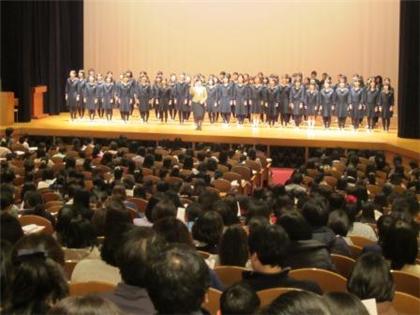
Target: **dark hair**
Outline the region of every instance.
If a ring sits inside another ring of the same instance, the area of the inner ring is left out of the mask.
[[[2,186],[0,193],[0,208],[2,211],[7,209],[13,204],[14,200],[13,193],[8,189],[4,189]]]
[[[7,241],[2,239],[0,242],[0,249],[1,253],[0,262],[1,269],[0,272],[0,298],[1,298],[0,302],[0,306],[3,310],[7,295],[7,290],[9,286],[9,272],[12,267],[11,260],[12,245]]]
[[[242,315],[252,314],[259,308],[260,304],[260,300],[258,296],[254,290],[250,286],[245,283],[236,283],[231,286],[224,291],[220,298],[220,310],[222,315]]]
[[[331,312],[331,313],[335,313],[339,311],[340,315],[350,315],[354,314],[361,315],[369,315],[369,312],[359,298],[352,294],[345,292],[329,292],[324,295],[324,299]]]
[[[153,228],[156,232],[158,234],[168,243],[179,243],[188,245],[194,247],[191,236],[186,225],[181,221],[173,217],[164,217],[166,218],[160,219],[153,224]]]
[[[416,264],[416,259],[418,251],[417,234],[417,229],[410,223],[400,220],[398,220],[392,224],[389,231],[384,239],[383,246],[383,252],[385,257],[391,261],[391,268],[398,270],[402,268],[407,264]]]
[[[271,214],[271,210],[268,206],[266,202],[261,200],[251,200],[248,205],[248,210],[246,214],[247,219],[247,223],[252,217],[257,216],[263,216],[269,218],[270,214]]]
[[[177,209],[173,202],[166,198],[157,203],[153,208],[152,213],[152,222],[154,222],[160,219],[167,217],[173,217],[175,218],[177,214]]]
[[[221,216],[217,212],[213,211],[206,211],[208,212],[201,213],[194,224],[192,228],[192,234],[194,239],[198,241],[203,242],[210,246],[215,246],[219,244],[220,239],[223,232],[223,221]]]
[[[152,270],[148,290],[151,299],[159,314],[186,314],[199,310],[204,300],[205,294],[210,284],[210,280],[209,271],[207,265],[201,256],[193,249],[184,245],[170,245],[164,250],[157,254],[152,265]]]
[[[114,303],[108,300],[97,295],[85,295],[83,296],[71,296],[66,298],[62,300],[52,307],[48,313],[48,315],[114,315],[122,315],[123,313]]]
[[[295,210],[290,210],[292,211],[287,211],[277,219],[279,220],[275,223],[281,226],[285,229],[291,241],[308,240],[312,238],[312,233],[311,228],[301,213]]]
[[[324,226],[327,224],[328,216],[328,209],[319,201],[315,199],[310,199],[303,205],[302,212],[303,215],[309,224],[313,227],[319,227]]]
[[[7,213],[1,213],[0,216],[0,230],[1,240],[7,241],[8,242],[13,245],[20,239],[22,238],[24,234],[20,223],[15,217],[10,214],[6,212]]]
[[[232,225],[226,229],[221,238],[219,246],[219,253],[220,265],[237,266],[245,267],[249,257],[248,240],[247,235],[244,229],[239,225]]]
[[[378,242],[382,247],[383,245],[383,244],[388,234],[389,233],[394,222],[394,218],[390,215],[383,215],[378,219],[377,223],[378,241]]]
[[[236,204],[236,202],[232,203],[231,203],[226,200],[217,200],[213,205],[212,209],[220,214],[223,220],[224,226],[228,226],[239,223],[239,219],[237,214],[238,210]]]
[[[206,211],[211,210],[216,202],[220,199],[219,194],[216,192],[205,190],[199,196],[198,201],[201,206],[205,212]]]
[[[251,255],[256,254],[260,262],[264,265],[281,266],[289,245],[289,238],[285,230],[281,226],[277,225],[264,225],[251,232],[248,239],[250,253]]]
[[[347,214],[344,210],[339,209],[331,212],[328,218],[328,227],[337,235],[339,235],[343,237],[347,236],[350,226],[350,220]]]
[[[163,242],[151,228],[131,226],[124,235],[122,243],[116,254],[116,263],[120,271],[121,277],[125,283],[131,285],[143,288],[146,288],[148,283],[147,278],[149,274],[151,265],[151,258],[155,250],[158,251],[162,248]]]
[[[368,299],[375,298],[377,303],[393,300],[395,287],[394,286],[393,278],[388,265],[384,258],[379,253],[365,253],[356,262],[347,283],[347,288],[349,292],[354,294],[361,299]]]
[[[265,315],[299,315],[303,314],[320,315],[329,315],[331,314],[327,306],[322,297],[314,293],[307,291],[291,291],[281,295],[272,302],[268,307],[264,309],[261,313]]]
[[[257,229],[262,226],[269,225],[270,225],[268,218],[260,216],[253,216],[249,221],[247,225],[249,234],[250,234],[256,229]]]

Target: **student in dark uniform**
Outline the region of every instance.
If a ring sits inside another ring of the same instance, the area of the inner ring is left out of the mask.
[[[282,126],[286,126],[286,128],[290,120],[290,105],[289,107],[290,90],[289,77],[285,75],[286,76],[282,76],[280,85],[279,86],[279,103],[280,121]]]
[[[178,115],[180,124],[183,124],[186,117],[183,111],[184,105],[188,105],[188,92],[189,94],[187,82],[186,84],[185,79],[185,75],[186,74],[182,73],[179,75],[179,79],[175,86],[174,95],[175,109],[175,113],[178,112]]]
[[[235,84],[233,92],[234,94],[233,96],[235,108],[235,114],[237,119],[238,125],[243,125],[244,121],[248,114],[248,109],[249,91],[247,87],[244,83],[244,78],[242,74],[238,76],[238,80],[237,84]]]
[[[84,87],[86,83],[85,74],[84,70],[79,70],[78,75],[79,80],[78,81],[77,92],[78,90],[77,103],[77,108],[79,116],[80,120],[81,119],[84,117],[85,109],[84,98],[83,93]]]
[[[263,88],[262,91],[262,106],[261,110],[260,119],[262,123],[267,123],[267,107],[266,107],[264,102],[266,94],[266,91],[269,85],[269,78],[267,77],[262,77],[262,80],[261,78]]]
[[[85,84],[83,92],[85,107],[88,111],[90,119],[90,120],[94,120],[98,102],[97,93],[97,84],[96,84],[94,76],[93,77],[92,75],[88,77],[88,82]]]
[[[311,81],[305,94],[305,108],[307,116],[308,123],[308,127],[312,128],[315,127],[316,118],[316,114],[318,110],[319,93],[317,89],[316,83],[313,79],[313,81]]]
[[[219,95],[220,91],[213,78],[209,78],[207,86],[206,85],[207,92],[206,109],[208,113],[209,119],[211,124],[213,124],[216,122],[218,109]]]
[[[102,102],[103,96],[103,88],[104,82],[103,77],[101,73],[98,73],[97,76],[96,82],[97,86],[96,90],[97,94],[97,101],[98,99],[97,108],[99,118],[103,118],[105,110],[104,110]]]
[[[394,92],[389,78],[385,78],[383,86],[381,93],[380,92],[379,107],[380,111],[382,120],[383,130],[385,131],[389,131],[390,124],[390,120],[393,115],[394,109],[393,111],[394,105]]]
[[[130,85],[129,79],[127,75],[124,75],[123,80],[120,85],[120,87],[118,93],[118,101],[122,120],[126,123],[128,122],[131,108],[131,103],[133,98],[131,84]]]
[[[315,86],[316,90],[320,91],[319,90],[320,85],[320,81],[317,77],[317,71],[313,70],[311,73],[310,78],[311,81],[312,79],[315,83]]]
[[[350,102],[350,90],[348,86],[347,87],[346,77],[343,76],[344,80],[340,80],[340,82],[338,86],[335,91],[334,98],[334,103],[337,117],[338,121],[338,127],[340,130],[344,130],[345,126],[346,119],[348,114],[348,109]]]
[[[223,78],[223,82],[219,87],[219,110],[223,120],[223,123],[227,126],[229,125],[231,113],[231,106],[233,103],[233,93],[232,88],[234,87],[230,84],[229,79],[229,74],[228,74]]]
[[[187,101],[183,106],[184,120],[188,121],[190,117],[191,113],[191,108],[192,104],[190,92],[191,84],[191,77],[187,75],[185,80],[186,84],[187,97]]]
[[[331,86],[331,80],[332,79],[328,78],[324,81],[324,86],[319,93],[319,110],[321,115],[323,119],[324,126],[327,130],[330,127],[331,123],[331,116],[334,109],[333,110],[334,91],[332,87]]]
[[[70,114],[71,120],[73,120],[77,118],[77,108],[78,86],[78,79],[76,76],[76,72],[75,70],[71,70],[69,74],[69,77],[66,82],[65,91],[65,96],[66,104],[69,110]]]
[[[349,109],[351,113],[352,121],[353,126],[354,130],[357,130],[363,117],[364,113],[364,90],[361,86],[361,81],[359,77],[354,77],[353,80],[353,85],[351,89],[350,90],[350,102]]]
[[[107,76],[103,85],[102,101],[102,105],[105,112],[106,118],[108,121],[112,121],[114,102],[115,104],[115,84],[112,79],[112,76]]]
[[[152,88],[151,86],[152,105],[155,113],[155,117],[158,119],[160,118],[159,115],[159,107],[158,105],[159,91],[162,79],[160,76],[156,76]]]
[[[264,101],[264,102],[266,109],[266,120],[269,126],[272,127],[275,125],[276,117],[278,109],[279,88],[276,81],[274,77],[270,77],[269,80],[269,84],[265,92]]]
[[[293,87],[292,88],[291,87],[289,99],[290,97],[290,106],[292,110],[293,117],[296,127],[299,127],[301,122],[304,108],[305,94],[304,86],[302,84],[300,80],[296,80]]]
[[[166,78],[162,79],[162,83],[159,88],[158,95],[158,102],[157,104],[159,112],[159,116],[162,123],[164,122],[167,123],[168,117],[169,105],[171,98],[171,89],[168,84],[168,82]]]
[[[177,78],[175,73],[172,73],[170,76],[169,82],[169,86],[171,90],[171,98],[169,104],[169,115],[171,120],[175,120],[176,115],[175,102],[175,92],[176,88]]]
[[[133,73],[131,70],[127,70],[125,73],[125,74],[128,78],[128,82],[130,86],[130,93],[131,97],[130,108],[130,115],[132,115],[133,114],[135,102],[134,95],[136,87],[136,81],[134,80]]]
[[[196,126],[196,130],[202,130],[202,122],[204,118],[205,110],[205,106],[207,98],[207,92],[206,88],[202,84],[202,79],[199,75],[195,80],[194,85],[190,88],[190,92],[191,98],[193,115]]]
[[[254,84],[250,84],[250,104],[252,117],[252,121],[253,127],[258,127],[260,121],[260,117],[262,110],[263,93],[264,88],[262,84],[261,85],[261,81],[260,77],[256,76],[254,79]]]
[[[140,78],[140,82],[137,84],[136,89],[136,101],[138,105],[140,114],[141,121],[144,123],[147,123],[149,118],[150,107],[150,103],[152,96],[152,89],[148,82],[148,78],[144,75]]]
[[[376,83],[374,78],[372,77],[367,80],[368,85],[367,89],[365,91],[365,96],[366,112],[367,119],[368,125],[368,131],[372,131],[374,127],[374,121],[378,111],[379,111],[379,98],[380,90],[376,87]]]

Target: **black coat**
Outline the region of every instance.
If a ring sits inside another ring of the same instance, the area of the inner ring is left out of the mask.
[[[232,101],[233,97],[233,85],[229,84],[226,85],[222,84],[219,87],[219,111],[222,113],[231,113],[231,106],[230,102]]]
[[[97,107],[97,103],[94,102],[97,100],[97,84],[95,83],[86,83],[84,87],[83,94],[85,101],[85,105],[88,110],[95,110]]]
[[[285,114],[289,114],[291,113],[289,105],[290,91],[291,87],[288,85],[279,85],[279,93],[278,97],[279,105],[279,109],[280,113]]]
[[[279,104],[278,103],[280,90],[278,86],[273,86],[275,87],[267,87],[265,90],[264,103],[266,103],[267,104],[266,111],[267,116],[275,116],[278,112],[278,108]]]
[[[236,115],[240,115],[244,116],[248,114],[248,107],[249,91],[248,87],[244,84],[240,85],[236,83],[233,89],[233,98],[235,101],[235,111]]]
[[[109,110],[113,108],[115,101],[114,97],[115,89],[115,85],[112,81],[111,83],[104,83],[103,87],[102,100],[102,105],[104,109]]]
[[[364,94],[365,99],[364,102],[366,105],[366,113],[367,117],[372,118],[377,116],[378,111],[377,111],[379,103],[379,97],[380,93],[379,89],[376,88],[372,91],[370,88],[365,91],[365,96]]]
[[[334,91],[331,87],[328,91],[324,88],[320,91],[319,95],[319,99],[320,113],[323,117],[330,117],[332,113],[332,109],[334,98]]]
[[[318,97],[319,92],[316,90],[313,91],[307,90],[305,94],[306,94],[305,100],[306,112],[307,115],[312,116],[316,115],[316,114],[318,110],[318,106],[319,96]]]
[[[293,104],[292,113],[294,115],[302,115],[303,113],[303,105],[305,101],[305,89],[303,85],[301,85],[297,90],[295,86],[291,87],[290,91],[289,102],[290,100],[290,105]]]
[[[393,110],[392,112],[389,107],[394,106],[394,95],[393,91],[389,91],[388,93],[385,93],[383,90],[380,94],[380,98],[379,103],[381,110],[381,117],[386,118],[391,118],[393,114]]]
[[[264,86],[262,85],[253,85],[251,86],[250,87],[250,91],[251,109],[251,113],[261,113],[262,109],[263,98],[264,92]]]
[[[350,102],[350,90],[346,87],[342,88],[338,87],[335,91],[334,98],[334,102],[336,109],[336,113],[337,117],[342,118],[343,118],[347,117],[348,113],[348,106]]]
[[[135,93],[139,103],[139,109],[141,112],[145,112],[149,111],[150,107],[150,106],[149,102],[152,97],[152,89],[150,85],[137,84],[136,91]]]
[[[362,88],[357,89],[352,88],[350,91],[350,103],[352,107],[350,111],[351,116],[355,119],[362,119],[364,115],[364,102],[363,104],[364,98],[364,89]]]
[[[220,92],[219,88],[217,85],[210,86],[208,86],[206,87],[207,91],[207,98],[206,103],[207,111],[210,113],[214,113],[218,111],[219,94]]]
[[[67,98],[66,105],[70,108],[74,108],[77,106],[78,86],[79,80],[76,78],[73,80],[69,78],[68,78],[66,82],[65,91],[66,96],[67,94]]]

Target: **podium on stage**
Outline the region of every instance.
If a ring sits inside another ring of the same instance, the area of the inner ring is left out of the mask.
[[[14,93],[12,92],[0,92],[0,125],[2,126],[6,126],[13,125],[14,123],[14,106],[15,102],[14,97]]]
[[[32,96],[33,94],[32,103],[32,118],[35,119],[39,119],[48,116],[48,114],[44,113],[44,106],[43,97],[45,92],[47,92],[47,86],[36,86],[32,88]]]

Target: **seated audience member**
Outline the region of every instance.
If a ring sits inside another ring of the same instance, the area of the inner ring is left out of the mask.
[[[347,285],[348,292],[352,293],[362,300],[367,299],[376,299],[378,315],[389,314],[397,314],[392,305],[392,301],[394,297],[394,292],[395,288],[392,276],[388,264],[380,254],[374,253],[365,253],[357,261],[348,280]]]
[[[73,296],[65,298],[56,304],[49,310],[48,315],[122,315],[124,314],[114,303],[99,296],[95,295],[86,295],[84,296]]]
[[[285,187],[286,192],[295,192],[293,193],[300,192],[306,192],[306,188],[302,185],[303,183],[303,175],[297,172],[294,173],[292,177],[289,181],[291,183],[288,183]]]
[[[270,288],[281,287],[289,287],[302,289],[318,293],[322,293],[320,288],[316,283],[309,281],[298,281],[288,276],[289,269],[282,269],[289,245],[289,239],[285,230],[280,225],[270,225],[268,226],[262,226],[254,230],[249,236],[249,246],[251,258],[251,264],[253,271],[247,271],[243,272],[243,281],[251,286],[256,291]]]
[[[210,284],[210,280],[207,265],[199,254],[193,249],[184,245],[170,245],[166,249],[159,252],[153,260],[152,269],[150,274],[149,293],[158,314],[207,314],[201,307]]]
[[[68,287],[62,267],[52,259],[48,257],[46,252],[37,248],[21,249],[16,251],[12,257],[12,266],[9,276],[9,286],[6,293],[7,297],[4,310],[2,310],[4,314],[45,314],[51,306],[59,300],[65,297],[68,293]]]
[[[125,186],[121,185],[123,184],[118,184],[116,185],[115,185],[112,191],[112,196],[113,198],[118,199],[123,202],[126,207],[135,210],[138,214],[138,209],[136,205],[132,202],[128,200],[127,201],[127,196]]]
[[[269,306],[264,308],[260,313],[262,315],[301,315],[305,314],[316,315],[331,315],[336,313],[334,312],[330,312],[328,306],[321,296],[318,295],[311,292],[305,291],[292,291],[281,295],[274,300]]]
[[[260,300],[258,296],[254,290],[246,284],[242,283],[236,283],[225,290],[222,295],[220,299],[220,315],[243,315],[254,314],[258,309],[260,305]]]
[[[72,207],[76,209],[83,217],[89,220],[91,220],[92,216],[93,216],[93,212],[90,208],[90,193],[87,189],[76,189],[75,190],[73,194],[73,202]]]
[[[342,315],[351,315],[355,314],[360,315],[369,315],[369,312],[359,298],[352,294],[345,292],[329,292],[324,295],[324,300],[326,303],[332,314],[334,314],[338,312]]]
[[[271,210],[269,206],[266,201],[252,199],[250,200],[247,198],[243,198],[243,199],[238,201],[243,204],[245,205],[241,205],[241,209],[246,208],[246,214],[245,212],[246,219],[246,223],[248,223],[253,217],[258,216],[262,216],[268,218],[266,219],[270,219],[271,211]]]
[[[152,213],[152,222],[155,222],[161,219],[168,217],[172,217],[176,218],[177,214],[177,209],[173,202],[170,199],[166,198],[157,203],[153,208]]]
[[[41,193],[40,193],[36,191],[27,191],[29,192],[25,193],[24,200],[24,210],[20,213],[23,215],[35,215],[40,216],[50,221],[53,227],[55,227],[56,221],[54,216],[49,212],[45,210],[44,206],[44,202]]]
[[[350,221],[350,228],[348,232],[348,236],[360,236],[368,239],[375,242],[377,241],[377,237],[375,232],[370,225],[356,221],[356,217],[358,214],[359,210],[357,204],[358,203],[348,203],[346,207],[346,211],[349,217]]]
[[[160,252],[163,242],[151,228],[131,226],[125,235],[123,240],[120,245],[121,246],[116,255],[116,262],[121,274],[122,282],[119,283],[113,292],[99,294],[103,297],[113,302],[122,310],[124,314],[155,314],[155,309],[146,289],[150,283],[148,280],[151,268],[151,257],[154,251]],[[164,289],[165,284],[160,289]]]
[[[223,234],[220,241],[219,248],[219,264],[227,266],[236,266],[245,267],[249,259],[248,237],[244,229],[239,225],[232,225],[227,228]]]
[[[418,243],[417,239],[418,233],[418,229],[414,227],[414,223],[410,223],[400,220],[393,223],[383,243],[383,254],[391,263],[391,269],[399,270],[414,274],[415,275],[420,277],[420,265],[416,264],[416,260],[418,253]]]
[[[208,211],[200,214],[194,224],[192,228],[192,234],[193,238],[196,243],[196,249],[201,251],[205,251],[214,254],[218,254],[218,248],[219,242],[223,232],[223,221],[221,216],[217,212],[213,211]]]
[[[21,225],[17,218],[8,213],[1,213],[0,216],[0,230],[1,240],[6,241],[13,245],[24,236],[23,230]]]
[[[11,185],[9,190],[9,185],[5,186],[6,185],[2,185],[0,189],[0,208],[2,213],[9,213],[15,217],[18,217],[18,210],[16,206],[14,204],[14,200],[13,187],[11,187]]]
[[[375,252],[381,254],[383,253],[383,248],[385,240],[387,236],[391,229],[392,224],[393,225],[394,221],[393,217],[390,215],[383,215],[378,219],[377,224],[378,238],[378,242],[374,244],[364,246],[363,251],[363,253],[371,252]]]
[[[287,253],[283,260],[283,267],[291,267],[292,269],[303,268],[318,268],[331,270],[335,269],[332,263],[330,255],[325,244],[312,238],[311,228],[302,215],[295,210],[285,212],[282,216],[280,216],[276,223],[284,228],[288,235],[290,240],[290,244],[288,248]]]
[[[339,209],[333,211],[329,214],[327,226],[335,233],[336,237],[335,244],[332,249],[332,253],[338,254],[346,256],[351,257],[351,251],[347,243],[351,244],[351,240],[346,238],[350,224],[350,222],[347,213],[343,210]]]
[[[38,182],[37,189],[43,189],[47,188],[47,189],[55,182],[55,178],[53,169],[51,168],[44,168],[41,172],[41,181]]]
[[[11,262],[11,255],[13,247],[9,242],[4,240],[0,240],[0,254],[1,252],[0,261],[0,265],[1,269],[0,270],[0,310],[4,309],[5,305],[5,301],[7,297],[6,290],[10,287],[9,278],[9,273],[12,267]]]

